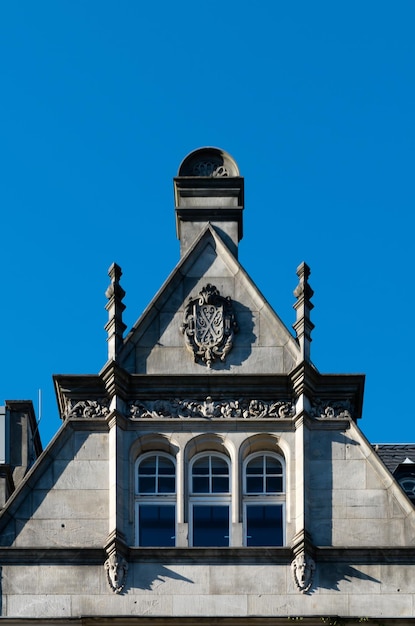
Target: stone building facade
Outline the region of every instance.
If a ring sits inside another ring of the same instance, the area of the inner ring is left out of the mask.
[[[177,266],[132,329],[126,334],[120,267],[111,265],[107,307],[108,361],[97,375],[59,375],[54,378],[62,426],[47,448],[42,452],[31,405],[7,403],[0,415],[0,426],[24,418],[28,437],[18,465],[4,452],[1,465],[2,507],[0,518],[1,617],[3,624],[107,624],[174,625],[214,624],[228,626],[301,623],[305,625],[345,623],[404,624],[415,622],[415,510],[412,498],[414,447],[372,447],[357,425],[362,411],[364,376],[321,374],[310,360],[312,294],[305,262],[297,270],[294,335],[285,327],[237,260],[244,203],[244,181],[233,158],[221,150],[205,147],[186,156],[174,181],[177,228],[181,253]]]

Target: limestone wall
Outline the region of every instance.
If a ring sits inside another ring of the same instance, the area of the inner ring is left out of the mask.
[[[126,586],[122,594],[114,594],[108,587],[103,566],[34,566],[29,568],[20,566],[6,566],[2,568],[3,617],[36,617],[41,618],[89,615],[194,616],[314,616],[335,615],[362,617],[412,617],[415,613],[412,566],[373,565],[323,564],[317,565],[315,587],[307,594],[302,594],[296,589],[288,566],[257,565],[210,565],[206,563],[179,565],[152,563],[130,564]]]
[[[69,429],[56,444],[31,476],[29,482],[9,506],[8,513],[10,520],[1,533],[1,545],[10,545],[20,548],[102,546],[108,534],[108,434],[100,432],[73,432]]]

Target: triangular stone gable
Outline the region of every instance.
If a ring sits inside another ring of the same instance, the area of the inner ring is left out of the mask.
[[[172,374],[198,374],[224,372],[247,374],[288,374],[297,364],[300,359],[300,350],[297,342],[267,302],[212,226],[208,224],[205,229],[176,267],[169,278],[125,339],[124,345],[119,357],[119,362],[129,373],[144,374]],[[181,327],[183,323],[185,308],[189,298],[196,298],[201,290],[208,284],[214,285],[223,297],[230,297],[239,330],[235,335],[232,348],[224,361],[216,361],[209,370],[201,360],[196,361],[186,346]]]
[[[413,545],[415,538],[415,508],[379,458],[357,425],[351,421],[348,429],[343,432],[324,428],[324,424],[320,423],[320,428],[309,430],[307,446],[309,453],[305,459],[308,485],[308,506],[309,528],[313,542],[319,546],[338,546],[359,547],[384,546],[395,547]]]
[[[0,546],[11,546],[17,548],[44,548],[102,547],[108,534],[108,433],[100,431],[91,423],[90,429],[75,430],[68,420],[62,427],[1,511],[0,518]]]

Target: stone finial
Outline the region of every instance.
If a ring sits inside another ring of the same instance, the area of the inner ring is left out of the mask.
[[[308,282],[308,278],[310,274],[310,268],[304,261],[297,269],[297,275],[299,278],[299,284],[293,292],[297,300],[293,307],[296,311],[296,322],[292,325],[296,333],[302,355],[303,361],[310,361],[310,353],[311,335],[314,325],[310,319],[310,313],[314,306],[310,301],[314,293]]]
[[[107,340],[108,344],[108,359],[116,361],[120,349],[123,343],[123,336],[126,326],[122,320],[122,316],[125,306],[122,301],[125,295],[125,291],[122,288],[119,282],[122,272],[120,267],[115,262],[109,268],[108,272],[111,282],[105,294],[108,299],[105,309],[108,311],[108,321],[104,328],[108,334]]]

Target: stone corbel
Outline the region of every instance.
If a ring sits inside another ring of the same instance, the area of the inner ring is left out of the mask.
[[[122,545],[118,540],[114,540],[106,546],[106,550],[108,557],[104,564],[107,580],[109,586],[113,592],[118,594],[122,592],[126,583],[128,568],[128,563],[125,557],[127,553],[122,549]]]
[[[128,568],[128,564],[125,558],[120,554],[113,552],[104,563],[108,584],[114,593],[121,593],[125,586]]]
[[[292,572],[294,581],[298,589],[302,593],[307,593],[312,587],[314,578],[315,564],[314,560],[304,551],[300,551],[294,558],[291,564]]]
[[[298,590],[302,593],[306,593],[311,589],[313,585],[316,566],[314,559],[312,558],[313,548],[309,535],[306,531],[302,531],[296,535],[293,544],[293,559],[291,564],[291,568],[294,582]]]

